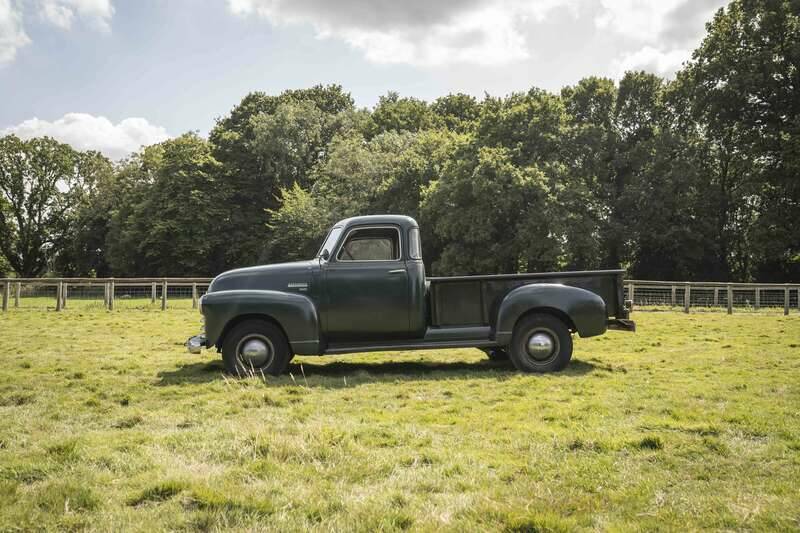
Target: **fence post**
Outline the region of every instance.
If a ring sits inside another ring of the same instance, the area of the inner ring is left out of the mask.
[[[760,308],[760,297],[761,289],[757,287],[756,286],[755,293],[755,310],[759,310]]]
[[[689,285],[688,281],[685,285],[684,294],[684,311],[685,313],[689,313],[691,293],[690,283]]]
[[[157,290],[157,285],[154,281],[151,284],[151,304],[155,304],[156,300]]]
[[[193,283],[192,286],[192,305],[193,309],[197,308],[198,301],[197,294],[197,283]]]
[[[10,289],[10,282],[6,281],[4,283],[2,295],[2,311],[8,311],[8,304]]]
[[[675,285],[671,285],[671,307],[674,307],[676,304],[676,289],[677,289]]]
[[[162,285],[162,294],[161,307],[162,311],[167,309],[167,293],[168,285],[166,280],[163,280]]]
[[[784,315],[788,315],[789,313],[789,309],[790,293],[788,284],[787,284],[784,289]]]
[[[104,309],[108,309],[108,292],[109,294],[108,287],[108,282],[104,282],[106,283],[103,283],[104,294],[103,295]]]
[[[733,310],[733,290],[732,285],[728,284],[727,287],[727,314],[732,314]]]
[[[61,311],[63,302],[62,298],[63,282],[59,281],[57,285],[56,294],[56,311]]]
[[[113,312],[114,308],[114,300],[115,286],[115,282],[113,280],[109,282],[109,291],[108,310]]]
[[[15,291],[15,296],[14,307],[17,308],[20,306],[21,288],[21,282],[17,282],[16,284]]]
[[[714,296],[713,303],[714,307],[717,307],[719,304],[719,288],[714,288]]]
[[[64,282],[62,289],[62,309],[65,309],[67,306],[68,283]]]

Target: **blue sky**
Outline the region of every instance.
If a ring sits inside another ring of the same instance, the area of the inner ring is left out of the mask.
[[[207,133],[216,118],[228,112],[247,92],[259,90],[271,93],[323,83],[338,83],[351,92],[358,106],[371,106],[389,90],[430,100],[450,92],[502,95],[536,86],[554,90],[592,74],[617,78],[625,69],[644,69],[669,77],[703,37],[703,25],[725,0],[457,0],[338,0],[0,0],[0,134],[15,133],[23,137],[48,134],[82,149],[99,149],[115,159],[150,143],[191,130]]]

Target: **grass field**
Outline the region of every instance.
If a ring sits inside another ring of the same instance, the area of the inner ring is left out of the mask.
[[[800,315],[635,313],[640,332],[576,340],[574,359],[565,372],[549,375],[520,375],[504,364],[490,363],[478,350],[452,350],[295,359],[289,377],[240,380],[224,379],[217,353],[187,354],[181,341],[199,330],[199,315],[189,309],[104,311],[73,306],[61,313],[20,310],[0,314],[0,530],[59,529],[124,530],[182,529],[331,530],[509,530],[798,529],[800,518]]]

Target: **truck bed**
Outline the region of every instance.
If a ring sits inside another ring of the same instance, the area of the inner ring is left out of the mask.
[[[623,280],[624,270],[601,270],[595,271],[560,272],[552,273],[535,273],[441,277],[428,278],[428,311],[430,315],[430,324],[434,327],[475,326],[492,326],[491,322],[497,315],[497,310],[504,297],[512,290],[523,285],[543,283],[565,285],[584,289],[599,295],[606,303],[606,311],[608,318],[627,318],[628,314],[623,301]]]

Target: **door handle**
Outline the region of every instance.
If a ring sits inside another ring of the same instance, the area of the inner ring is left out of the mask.
[[[392,270],[388,271],[388,274],[392,274],[403,273],[407,271],[404,269],[394,269],[396,270]]]

